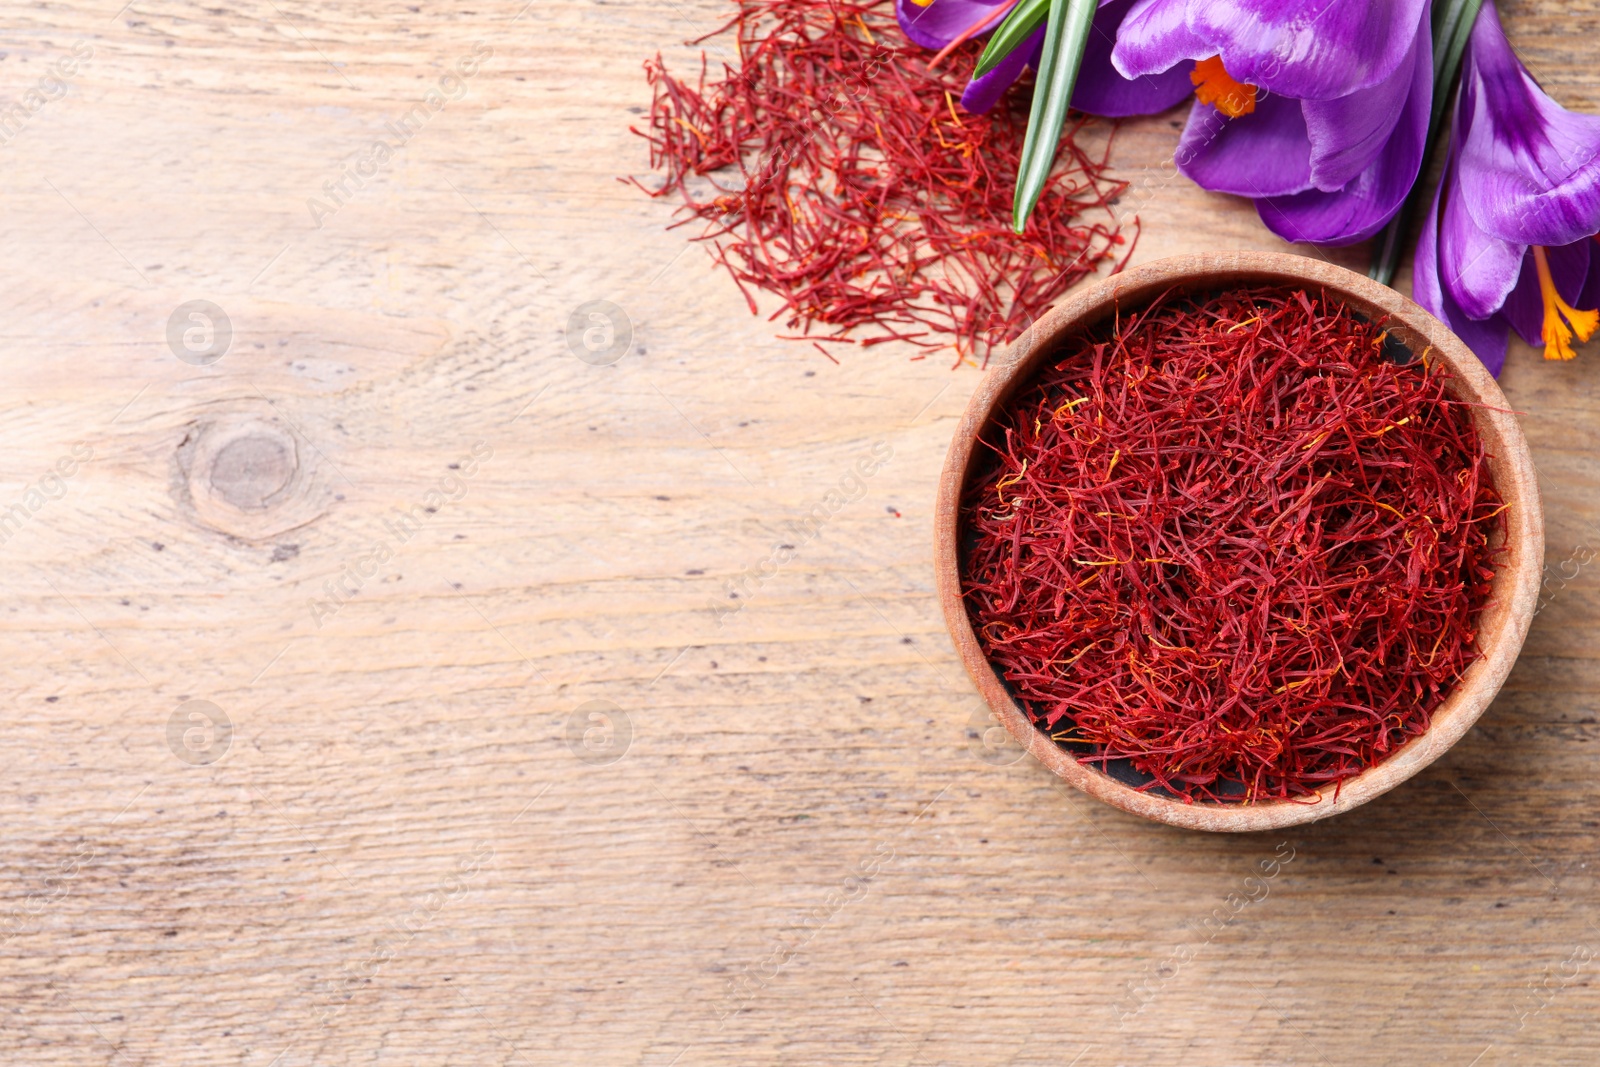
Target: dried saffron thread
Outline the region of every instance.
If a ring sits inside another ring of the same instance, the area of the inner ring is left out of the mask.
[[[1109,206],[1126,185],[1106,178],[1110,139],[1097,157],[1078,143],[1091,118],[1079,116],[1068,126],[1057,171],[1023,238],[1010,231],[1011,194],[1026,128],[1027,96],[1015,92],[986,114],[960,114],[954,106],[965,80],[955,73],[931,71],[929,55],[904,40],[888,0],[737,0],[737,10],[721,31],[735,36],[740,60],[712,78],[704,57],[694,85],[667,72],[659,55],[644,65],[654,95],[647,127],[633,130],[650,143],[650,164],[664,179],[654,189],[627,178],[653,196],[681,196],[686,217],[674,225],[700,221],[715,258],[734,278],[754,314],[758,308],[752,289],[778,295],[787,328],[824,340],[876,344],[896,339],[929,349],[953,343],[956,360],[986,363],[991,349],[1016,337],[1071,285],[1103,267],[1119,270],[1133,250]],[[865,326],[882,328],[863,340],[853,334]]]
[[[1402,366],[1384,358],[1385,332],[1321,292],[1257,288],[1198,298],[1170,294],[1072,342],[996,418],[980,439],[989,458],[963,494],[963,587],[972,624],[986,653],[1039,727],[1089,764],[1192,803],[1304,799],[1379,762],[1427,729],[1431,715],[1477,654],[1476,627],[1499,557],[1505,512],[1467,404],[1449,397],[1445,372],[1418,359]]]

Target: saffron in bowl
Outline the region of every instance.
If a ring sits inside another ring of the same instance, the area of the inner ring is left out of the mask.
[[[1136,790],[1185,804],[1313,803],[1426,733],[1442,701],[1481,654],[1477,627],[1503,556],[1506,511],[1470,401],[1451,393],[1451,368],[1398,342],[1386,322],[1324,287],[1265,282],[1206,291],[1173,288],[1062,340],[989,416],[977,438],[959,502],[960,597],[983,654],[1034,727],[1076,760]]]

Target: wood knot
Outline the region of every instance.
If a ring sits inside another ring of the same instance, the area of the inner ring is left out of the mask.
[[[179,500],[199,523],[231,536],[250,541],[265,541],[315,520],[327,511],[329,494],[315,470],[315,451],[298,442],[293,431],[269,412],[223,412],[192,422],[177,451]]]
[[[294,441],[253,430],[247,435],[231,439],[216,452],[208,475],[211,491],[238,509],[267,509],[291,481],[298,466]]]

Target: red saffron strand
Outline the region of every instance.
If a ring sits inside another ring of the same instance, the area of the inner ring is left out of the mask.
[[[982,116],[960,112],[964,76],[931,69],[930,56],[904,40],[889,0],[742,0],[723,30],[735,35],[738,63],[712,76],[704,58],[694,83],[669,74],[659,56],[644,64],[653,95],[648,124],[633,130],[650,143],[650,164],[662,180],[654,187],[626,178],[652,196],[677,196],[684,216],[676,225],[700,222],[696,237],[732,276],[755,311],[754,289],[773,294],[780,302],[772,316],[807,336],[859,343],[903,340],[926,349],[953,345],[956,363],[986,363],[991,350],[1017,337],[1072,285],[1099,270],[1119,271],[1133,250],[1111,205],[1126,185],[1108,178],[1109,136],[1104,151],[1091,156],[1080,143],[1097,120],[1075,115],[1062,140],[1061,163],[1022,238],[1011,231],[1011,192],[1026,130],[1026,93],[1012,93]],[[853,332],[879,327],[862,342]]]
[[[1381,761],[1427,729],[1432,714],[1477,655],[1476,630],[1503,539],[1503,509],[1467,405],[1449,397],[1444,373],[1419,361],[1400,366],[1381,357],[1384,330],[1321,293],[1255,287],[1200,299],[1171,294],[1069,343],[999,415],[981,438],[990,459],[963,495],[963,586],[973,627],[991,661],[1038,726],[1088,764],[1187,802],[1234,803],[1305,799]]]

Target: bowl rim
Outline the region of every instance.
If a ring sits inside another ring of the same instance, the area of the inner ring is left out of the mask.
[[[996,718],[1027,751],[1067,783],[1122,810],[1174,826],[1211,831],[1258,831],[1317,821],[1364,804],[1421,771],[1456,743],[1486,710],[1513,666],[1530,626],[1542,580],[1544,543],[1542,510],[1536,474],[1525,437],[1497,383],[1469,348],[1436,318],[1397,291],[1332,263],[1287,253],[1238,251],[1183,255],[1158,260],[1103,279],[1058,303],[998,356],[971,397],[946,454],[935,513],[935,578],[946,626],[968,672]],[[1006,690],[981,648],[968,618],[960,587],[960,500],[976,451],[977,436],[1063,338],[1092,327],[1117,309],[1141,305],[1168,289],[1212,289],[1254,283],[1323,287],[1369,316],[1384,317],[1413,350],[1443,361],[1454,374],[1448,391],[1474,402],[1474,422],[1490,456],[1490,474],[1506,505],[1505,563],[1491,583],[1490,600],[1478,618],[1481,654],[1435,711],[1429,729],[1384,760],[1337,785],[1324,786],[1315,802],[1277,800],[1235,805],[1180,801],[1140,791],[1082,763],[1036,728]]]

